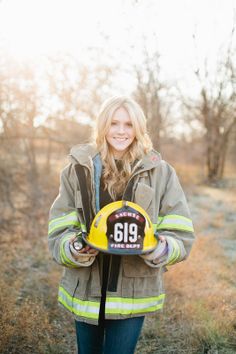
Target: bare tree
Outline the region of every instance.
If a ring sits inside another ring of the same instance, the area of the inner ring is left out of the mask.
[[[164,129],[169,111],[167,100],[163,100],[163,95],[167,90],[167,85],[162,82],[161,77],[160,56],[157,50],[150,54],[147,48],[144,45],[144,59],[143,64],[139,66],[135,65],[134,69],[137,81],[137,84],[133,94],[134,98],[141,105],[147,118],[148,128],[154,147],[160,151],[161,147],[161,138],[164,132]]]
[[[47,80],[49,84],[49,92],[50,96],[54,101],[55,108],[54,112],[50,112],[50,116],[55,116],[59,119],[71,119],[80,123],[85,118],[94,119],[97,113],[98,108],[106,96],[109,91],[115,68],[107,65],[105,63],[94,65],[96,61],[96,57],[90,59],[86,64],[82,64],[74,57],[67,55],[67,56],[52,58],[52,57],[48,59],[47,70]],[[96,53],[91,52],[91,56],[95,56]]]
[[[221,51],[217,61],[215,70],[211,67],[209,62],[206,59],[202,68],[198,66],[195,72],[195,76],[199,85],[199,94],[198,98],[187,98],[182,96],[182,100],[187,111],[188,117],[193,120],[198,120],[202,126],[203,131],[206,155],[207,178],[210,183],[217,181],[223,177],[227,151],[231,137],[231,133],[236,123],[236,77],[235,54],[232,45],[232,40],[234,32],[233,28],[230,42],[226,50],[221,49]]]
[[[87,142],[91,134],[91,123],[100,104],[109,87],[112,70],[107,64],[95,66],[91,69],[78,63],[74,58],[66,56],[52,59],[45,63],[38,65],[26,63],[19,63],[3,54],[0,58],[0,139],[1,159],[0,180],[2,184],[2,200],[4,200],[4,210],[6,210],[6,203],[13,211],[29,217],[33,221],[34,217],[38,217],[41,206],[47,193],[43,191],[49,185],[52,178],[50,174],[53,153],[58,162],[61,155],[65,156],[68,152],[69,147],[75,144]]]

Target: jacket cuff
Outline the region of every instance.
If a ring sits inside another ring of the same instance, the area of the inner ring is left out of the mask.
[[[174,238],[170,236],[165,236],[166,239],[167,253],[161,256],[158,256],[158,253],[161,254],[158,251],[158,245],[157,247],[154,251],[149,254],[145,255],[141,255],[147,265],[153,268],[159,268],[164,266],[168,266],[179,262],[183,260],[184,259],[186,255],[186,251],[181,241]]]
[[[182,242],[182,241],[170,236],[166,236],[165,235],[168,246],[168,251],[167,264],[165,265],[171,265],[179,262],[183,260],[186,256],[186,251]]]
[[[80,259],[82,260],[76,260],[71,253],[70,248],[70,240],[72,236],[72,233],[70,233],[65,236],[60,245],[60,253],[61,263],[66,266],[70,268],[87,267],[91,265],[94,261],[96,256],[92,255],[89,258],[87,254],[86,257]]]
[[[159,259],[161,260],[166,259],[166,258],[168,251],[168,246],[166,241],[159,241],[157,247],[152,251],[148,253],[139,256],[145,260],[151,261],[155,261],[159,263],[158,261]]]

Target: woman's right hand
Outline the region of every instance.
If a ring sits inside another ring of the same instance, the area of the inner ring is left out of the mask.
[[[95,257],[98,253],[98,251],[92,248],[88,245],[85,245],[83,240],[81,236],[75,235],[77,236],[72,236],[70,240],[69,239],[70,245],[70,250],[73,257],[80,262],[84,262],[88,260],[92,257]]]
[[[86,246],[82,248],[79,252],[80,253],[85,253],[93,255],[97,255],[98,253],[99,252],[95,249],[94,249],[88,245],[86,245]]]

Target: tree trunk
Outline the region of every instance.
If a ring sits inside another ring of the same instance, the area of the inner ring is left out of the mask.
[[[219,133],[215,135],[215,139],[211,139],[213,138],[207,134],[207,160],[208,176],[208,180],[210,183],[215,182],[223,178],[225,163],[226,156],[229,138],[229,134],[228,133],[222,134]]]
[[[48,141],[46,152],[46,159],[45,170],[46,174],[48,174],[49,175],[51,171],[51,160],[52,144],[50,138]]]

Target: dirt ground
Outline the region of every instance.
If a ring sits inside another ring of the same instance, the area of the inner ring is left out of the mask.
[[[236,191],[235,187],[227,188],[213,188],[199,185],[193,187],[189,186],[185,189],[192,214],[197,238],[190,256],[188,260],[170,268],[165,277],[167,299],[163,312],[147,318],[136,350],[137,354],[173,353],[222,354],[236,353],[236,278],[235,274],[236,256]],[[1,329],[0,348],[2,354],[14,353],[21,354],[71,354],[76,353],[73,321],[62,311],[57,306],[57,288],[62,269],[51,260],[47,247],[47,226],[45,222],[34,239],[22,230],[22,224],[14,234],[4,233],[1,237],[1,260],[0,325]]]

